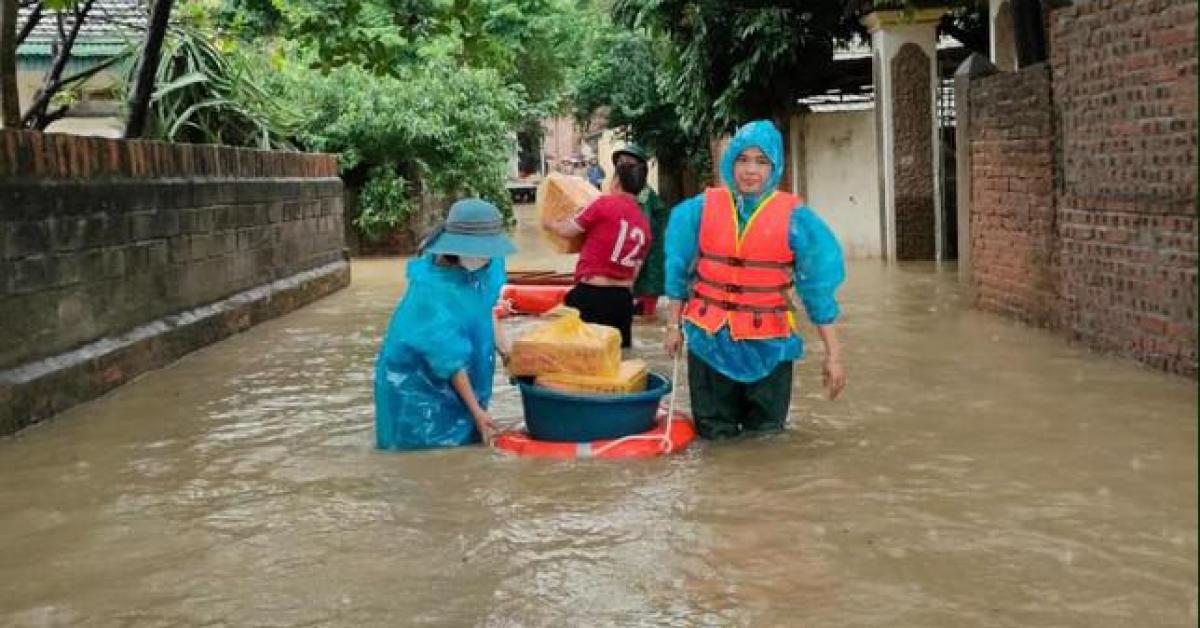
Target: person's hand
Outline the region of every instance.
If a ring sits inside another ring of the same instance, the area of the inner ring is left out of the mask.
[[[683,342],[682,332],[679,324],[670,324],[667,328],[664,340],[664,347],[668,356],[673,358],[680,352]]]
[[[480,433],[484,444],[490,446],[495,436],[496,430],[496,425],[490,414],[484,410],[479,410],[474,417],[476,426]]]
[[[823,378],[823,384],[826,390],[828,399],[832,400],[836,399],[844,388],[847,382],[847,377],[844,368],[838,359],[825,358],[822,370]]]

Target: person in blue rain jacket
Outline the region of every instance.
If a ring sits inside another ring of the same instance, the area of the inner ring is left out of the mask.
[[[793,362],[803,356],[803,343],[795,328],[796,296],[826,346],[823,371],[826,393],[832,399],[840,393],[846,381],[835,324],[840,309],[834,293],[845,277],[841,247],[827,225],[799,198],[775,191],[784,167],[782,137],[771,121],[759,120],[745,124],[735,133],[720,162],[724,188],[714,188],[678,204],[671,212],[666,235],[665,290],[668,318],[665,347],[669,355],[677,355],[686,340],[691,407],[700,437],[715,439],[784,429],[790,403]],[[743,250],[742,243],[755,242]]]
[[[478,199],[464,199],[452,204],[446,221],[423,242],[416,257],[407,264],[407,290],[394,312],[376,362],[374,383],[376,443],[380,449],[401,450],[456,446],[490,440],[495,427],[487,408],[491,397],[498,329],[492,311],[506,278],[504,257],[516,249],[504,234],[501,214],[491,203]]]

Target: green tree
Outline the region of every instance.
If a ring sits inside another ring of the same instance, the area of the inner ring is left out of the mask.
[[[584,126],[599,112],[605,116],[610,127],[624,130],[629,138],[645,147],[659,161],[659,194],[667,204],[674,204],[683,196],[682,174],[687,166],[689,155],[703,154],[704,137],[687,133],[680,127],[678,110],[662,93],[662,86],[668,77],[661,69],[664,63],[664,47],[645,33],[609,27],[588,46],[588,61],[576,69],[571,95],[574,117],[579,125]]]
[[[629,27],[642,27],[663,37],[671,47],[666,66],[669,77],[664,83],[665,97],[677,106],[681,125],[688,134],[717,135],[748,119],[766,117],[783,123],[798,98],[823,91],[833,75],[833,51],[837,42],[847,40],[854,32],[846,17],[842,0],[781,1],[754,3],[735,3],[712,0],[616,0],[612,11],[617,21]]]
[[[447,61],[407,69],[399,76],[380,76],[358,66],[345,66],[335,73],[323,74],[302,67],[292,68],[285,92],[306,115],[298,140],[309,149],[338,154],[342,168],[353,184],[361,181],[365,187],[357,224],[367,235],[377,237],[409,221],[423,192],[449,196],[477,195],[491,200],[507,212],[512,207],[507,195],[505,169],[511,147],[510,133],[521,104],[520,96],[502,84],[495,70],[462,68]]]
[[[799,98],[823,92],[835,82],[837,76],[833,58],[834,49],[864,31],[857,20],[862,11],[874,8],[909,9],[934,3],[923,0],[867,0],[847,2],[840,0],[773,0],[752,3],[711,0],[615,0],[612,13],[617,22],[631,28],[644,28],[668,41],[671,49],[666,58],[665,97],[677,107],[681,125],[687,133],[719,135],[749,119],[770,118],[783,125]],[[981,44],[980,29],[987,21],[979,19],[987,3],[980,0],[947,0],[936,5],[957,7],[943,22],[943,31],[959,36],[969,47]]]

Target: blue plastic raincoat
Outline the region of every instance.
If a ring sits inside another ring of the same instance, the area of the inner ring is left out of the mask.
[[[434,262],[434,255],[430,254],[410,260],[407,269],[408,287],[392,318],[376,363],[375,376],[376,431],[377,447],[384,449],[415,449],[451,446],[480,442],[481,438],[469,411],[450,383],[451,376],[465,368],[480,405],[486,408],[491,396],[495,362],[493,318],[492,311],[506,277],[503,258],[495,258],[484,268],[471,272],[459,267],[439,267]]]
[[[834,293],[845,277],[841,247],[827,225],[808,206],[800,205],[793,210],[789,226],[788,243],[795,257],[794,264],[796,291],[812,324],[823,325],[835,322],[840,312]],[[712,335],[685,321],[683,327],[689,351],[722,374],[737,381],[748,383],[762,379],[784,360],[796,360],[803,356],[803,343],[798,335],[777,339],[734,341],[727,325]],[[671,212],[666,235],[665,294],[672,299],[683,300],[689,297],[694,265],[697,256],[703,201],[703,193],[681,202]],[[733,165],[737,156],[749,147],[757,147],[771,160],[773,167],[763,193],[768,194],[776,189],[783,170],[783,139],[771,122],[755,121],[740,128],[722,157],[721,172],[724,183],[733,193],[739,216],[739,230],[743,229],[761,197],[738,194],[734,182]]]

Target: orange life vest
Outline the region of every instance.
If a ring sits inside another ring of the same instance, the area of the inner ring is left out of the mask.
[[[802,202],[798,197],[784,192],[774,192],[759,204],[739,237],[737,213],[731,192],[724,188],[706,189],[699,238],[699,251],[692,293],[684,312],[685,319],[710,333],[715,333],[728,322],[734,340],[780,338],[790,336],[794,329],[790,313],[791,300],[787,292],[793,289],[793,255],[788,243],[788,233],[792,210]]]

